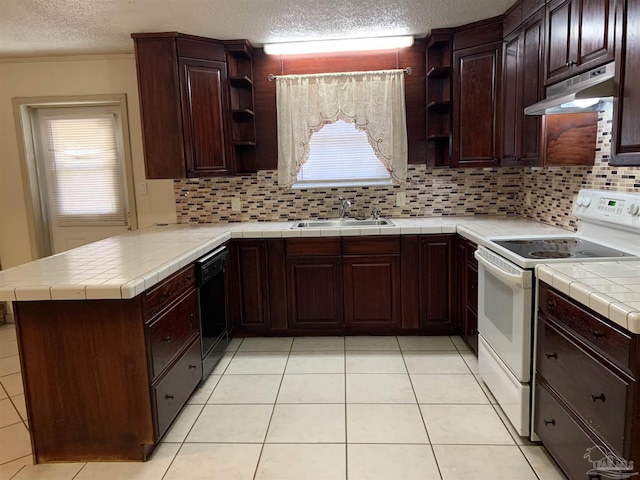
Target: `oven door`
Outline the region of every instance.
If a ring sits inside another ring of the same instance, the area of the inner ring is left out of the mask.
[[[480,246],[475,253],[478,264],[478,332],[499,358],[520,383],[530,382],[532,347],[532,272],[520,268],[484,247]]]

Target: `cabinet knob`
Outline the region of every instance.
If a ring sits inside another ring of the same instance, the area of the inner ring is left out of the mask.
[[[173,400],[174,398],[174,396],[172,395],[166,394],[165,397],[165,399],[169,400]]]
[[[597,395],[591,394],[591,398],[593,402],[596,402],[598,400],[602,401],[604,403],[606,400],[606,398],[604,394],[601,394]]]
[[[163,338],[163,341],[167,343],[169,343],[171,339],[171,337],[169,336],[167,336]]]
[[[576,65],[576,62],[572,61],[569,61],[566,63],[566,67],[569,68]]]
[[[421,239],[421,242],[419,242],[423,245],[426,245],[427,241],[426,239]]]
[[[557,353],[555,352],[553,353],[547,353],[545,354],[547,359],[551,359],[552,358],[557,359],[558,357]]]
[[[161,302],[164,302],[167,298],[167,294],[161,294],[160,299]]]
[[[336,263],[337,266],[341,266],[343,262],[341,261],[343,260],[337,260]]]
[[[196,369],[197,367],[196,365],[190,364],[189,367],[189,369]]]
[[[596,330],[593,334],[595,338],[602,338],[604,337],[604,333],[600,331]]]
[[[550,426],[548,425],[555,426],[555,419],[550,419],[552,420],[544,420],[545,427],[546,426]]]
[[[556,306],[556,305],[555,301],[551,300],[550,299],[547,303],[547,308],[550,310],[554,310]]]

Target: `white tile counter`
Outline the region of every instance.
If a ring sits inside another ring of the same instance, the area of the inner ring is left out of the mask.
[[[378,227],[321,229],[292,229],[293,222],[264,222],[197,225],[193,224],[158,226],[113,237],[0,272],[0,301],[103,299],[132,298],[231,238],[265,238],[376,235],[458,233],[482,245],[489,236],[566,234],[567,230],[516,217],[444,217],[391,219],[396,226]]]
[[[540,265],[536,266],[536,274],[539,280],[543,281],[577,301],[597,312],[633,333],[640,334],[640,260],[626,260],[615,262],[586,262]]]

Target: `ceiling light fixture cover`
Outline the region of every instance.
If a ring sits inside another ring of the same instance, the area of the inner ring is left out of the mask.
[[[316,41],[292,42],[268,44],[264,44],[264,53],[274,55],[290,55],[320,53],[377,50],[395,49],[408,47],[412,45],[414,40],[413,35],[407,36],[378,37],[349,39],[323,40]]]

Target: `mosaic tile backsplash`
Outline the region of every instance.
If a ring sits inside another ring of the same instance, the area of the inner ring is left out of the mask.
[[[601,113],[598,126],[598,149],[594,167],[560,167],[540,169],[520,168],[468,169],[453,170],[428,168],[422,165],[409,165],[407,183],[401,186],[295,190],[282,190],[277,186],[277,171],[261,171],[249,176],[182,180],[175,180],[174,186],[178,219],[179,223],[206,223],[252,221],[279,221],[337,217],[340,195],[354,201],[350,216],[369,216],[371,207],[376,207],[383,216],[394,217],[457,215],[510,215],[517,214],[549,224],[566,228],[575,228],[575,219],[571,214],[573,198],[581,188],[588,188],[640,192],[640,167],[617,168],[609,166],[612,111],[609,105]],[[406,194],[406,205],[397,207],[398,192]],[[240,199],[240,211],[233,210],[232,199]]]

